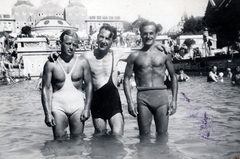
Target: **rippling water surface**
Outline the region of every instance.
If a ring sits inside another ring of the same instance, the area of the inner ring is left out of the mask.
[[[170,117],[168,136],[156,136],[155,133],[154,121],[152,124],[152,132],[150,137],[143,138],[139,138],[136,118],[131,117],[127,111],[126,100],[122,88],[119,89],[123,106],[125,121],[125,129],[123,137],[117,138],[109,135],[103,136],[93,136],[94,131],[91,119],[86,122],[85,131],[85,135],[77,138],[54,142],[51,129],[44,124],[44,116],[40,98],[40,91],[33,89],[37,83],[37,80],[25,81],[10,85],[4,85],[0,86],[0,150],[0,158],[6,159],[11,158],[34,159],[43,158],[64,158],[102,159],[145,159],[149,158],[172,159],[227,159],[240,158],[240,87],[233,87],[230,83],[230,81],[225,79],[224,83],[206,83],[206,77],[192,77],[188,82],[179,83],[178,104],[177,113]],[[133,90],[134,95],[137,90]]]

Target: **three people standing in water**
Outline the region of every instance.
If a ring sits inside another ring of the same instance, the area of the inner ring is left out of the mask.
[[[138,122],[140,134],[145,134],[150,132],[150,122],[153,114],[156,124],[157,132],[167,132],[169,116],[176,112],[177,104],[177,94],[178,88],[177,81],[170,53],[167,48],[159,44],[155,44],[155,40],[158,30],[157,25],[153,22],[146,22],[140,27],[141,34],[144,44],[143,48],[139,51],[132,53],[129,57],[129,53],[124,53],[122,49],[111,49],[112,44],[116,38],[117,34],[116,28],[108,24],[104,24],[100,29],[97,39],[98,44],[98,48],[91,52],[87,52],[77,58],[73,55],[76,48],[76,37],[67,35],[65,40],[61,34],[61,49],[67,48],[71,51],[62,51],[59,59],[53,62],[48,61],[45,65],[43,75],[42,101],[44,110],[46,117],[46,125],[53,127],[55,136],[59,136],[63,135],[63,131],[69,122],[71,134],[76,134],[83,131],[84,121],[89,118],[89,110],[91,109],[93,124],[95,129],[95,133],[106,133],[107,129],[107,121],[111,129],[111,133],[115,135],[123,135],[124,129],[124,121],[119,93],[117,87],[117,63],[121,60],[127,60],[127,65],[125,73],[124,88],[128,103],[129,113],[133,116],[138,116]],[[134,71],[138,90],[138,112],[135,108],[131,96],[129,80]],[[83,102],[81,93],[65,91],[64,87],[69,80],[73,83],[73,88],[80,90],[83,80],[86,85],[86,100]],[[169,72],[172,80],[172,100],[169,105],[167,90],[163,80],[166,68]],[[63,115],[65,119],[71,119],[72,112],[68,113],[64,112],[65,107],[72,109],[71,102],[77,110],[82,110],[82,116],[80,112],[73,116],[75,120],[62,120]],[[68,102],[61,100],[54,95],[59,92],[68,93],[65,97],[69,97]],[[147,104],[143,101],[145,95],[153,95]],[[63,114],[59,118],[56,112],[55,105],[61,108],[57,111]],[[68,96],[78,96],[79,102],[78,103],[73,100]],[[76,132],[70,127],[79,125],[80,131]],[[53,88],[53,95],[52,100],[50,94],[50,87],[51,83]],[[68,81],[68,74],[72,74]],[[60,134],[58,130],[62,129]]]

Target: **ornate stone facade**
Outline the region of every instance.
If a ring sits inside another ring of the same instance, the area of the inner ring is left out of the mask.
[[[27,25],[31,26],[35,26],[40,20],[47,17],[52,16],[58,17],[63,19],[67,22],[73,27],[78,28],[78,30],[83,31],[85,28],[85,21],[88,15],[87,16],[87,11],[86,7],[82,5],[81,0],[69,0],[69,5],[64,8],[63,8],[57,3],[55,3],[51,0],[43,0],[41,1],[41,5],[39,7],[35,7],[29,0],[18,0],[16,4],[12,7],[12,14],[15,19],[15,29],[18,34],[20,32],[22,27]]]

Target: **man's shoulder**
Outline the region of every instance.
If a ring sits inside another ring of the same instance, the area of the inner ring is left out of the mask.
[[[114,54],[114,55],[118,56],[116,55],[120,55],[120,56],[124,54],[122,53],[126,53],[125,49],[124,48],[120,48],[114,47],[115,48],[111,48],[111,49]]]
[[[132,51],[129,56],[130,57],[136,57],[140,54],[144,52],[140,50],[134,50],[136,51]]]
[[[58,61],[53,61],[47,60],[45,63],[44,68],[50,70],[54,68],[57,62]]]
[[[83,53],[82,52],[82,56],[83,56],[87,59],[88,59],[92,58],[94,54],[93,55],[93,51],[87,51]]]

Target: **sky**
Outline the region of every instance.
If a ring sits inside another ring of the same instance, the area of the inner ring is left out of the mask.
[[[163,26],[163,30],[167,31],[172,27],[176,25],[180,22],[182,16],[185,11],[189,17],[190,16],[193,15],[194,17],[199,16],[204,16],[207,4],[209,0],[80,0],[83,5],[87,8],[89,16],[94,15],[105,16],[103,15],[110,16],[110,15],[117,16],[121,16],[122,19],[131,22],[135,21],[139,16],[143,17],[143,18],[151,20]],[[18,1],[16,0],[0,0],[0,1],[4,1],[4,5],[0,5],[0,14],[11,14],[11,9],[13,5]],[[65,7],[69,4],[69,0],[51,0],[54,2],[58,2],[60,6]],[[41,4],[41,0],[29,0],[33,5],[37,7]]]

